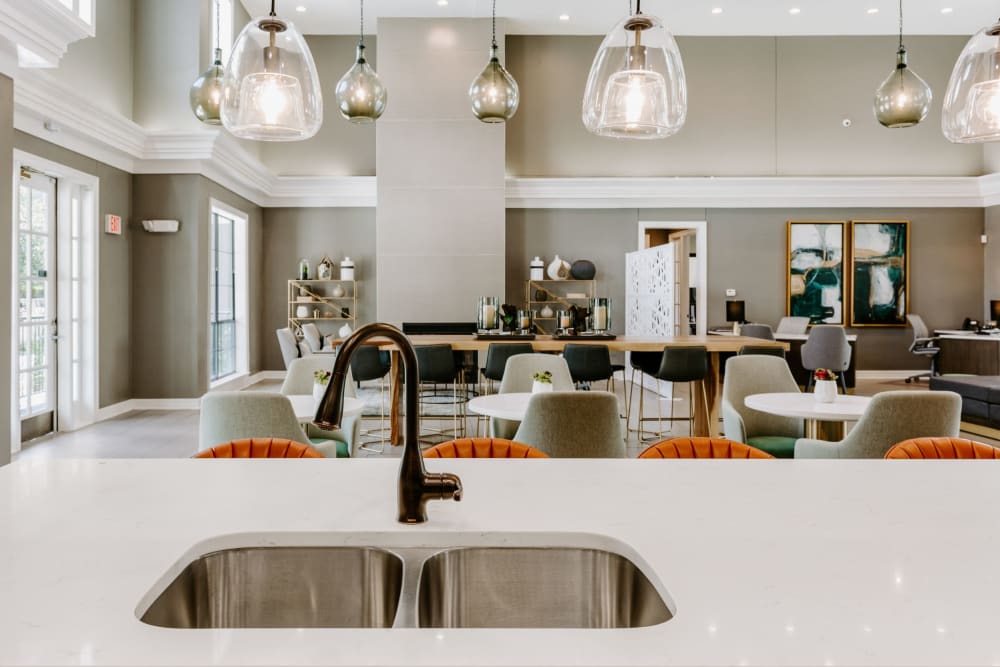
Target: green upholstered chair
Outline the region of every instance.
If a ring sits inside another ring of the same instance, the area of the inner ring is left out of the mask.
[[[336,359],[335,355],[322,354],[308,356],[293,360],[290,364],[284,381],[279,391],[284,395],[303,395],[312,393],[314,382],[314,372],[322,370],[332,371]],[[335,440],[346,444],[348,453],[338,453],[340,457],[356,455],[360,440],[361,416],[345,417],[342,430],[324,431],[311,424],[306,424],[304,428],[308,437],[315,439]],[[355,385],[349,369],[345,384],[345,396],[355,398],[356,394]]]
[[[830,442],[803,438],[797,441],[794,452],[796,458],[880,459],[898,442],[914,438],[937,437],[958,437],[960,428],[961,397],[956,393],[948,391],[936,391],[922,392],[904,390],[883,392],[873,396],[871,402],[853,429],[840,442]]]
[[[552,374],[553,391],[573,391],[575,388],[567,362],[558,355],[538,353],[510,355],[506,362],[499,388],[498,393],[531,393],[534,373],[548,371]],[[512,439],[521,422],[491,418],[489,433],[492,438]]]
[[[751,394],[785,392],[800,392],[799,388],[784,358],[761,355],[744,355],[729,358],[726,364],[722,398],[722,409],[725,437],[760,449],[778,458],[794,458],[796,440],[804,436],[804,424],[803,419],[773,415],[747,408],[744,403],[745,397]]]
[[[199,450],[204,450],[226,442],[251,438],[280,438],[311,445],[327,457],[347,457],[351,454],[347,443],[329,438],[310,438],[299,424],[291,403],[286,396],[277,393],[253,391],[221,391],[207,393],[202,397],[199,430]]]

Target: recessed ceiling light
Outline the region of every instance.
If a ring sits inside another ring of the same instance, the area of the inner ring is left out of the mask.
[[[723,8],[720,7],[716,7],[711,10],[711,13],[717,15],[723,13]]]
[[[567,14],[562,14],[558,17],[560,21],[568,21],[571,17]]]
[[[788,10],[790,15],[796,15],[800,13],[801,12],[800,8],[796,7],[793,7]]]
[[[448,4],[448,0],[437,0],[437,5],[441,7],[447,6]]]
[[[306,12],[307,8],[302,5],[300,5],[295,8],[297,12]]]
[[[953,8],[949,7],[946,7],[941,9],[941,13],[944,14],[949,14],[953,12]]]
[[[878,8],[869,8],[866,13],[870,15],[876,14],[880,11],[879,10]]]

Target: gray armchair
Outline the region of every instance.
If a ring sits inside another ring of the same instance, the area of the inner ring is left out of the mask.
[[[284,381],[279,391],[284,395],[303,394],[312,394],[314,383],[314,372],[322,370],[332,371],[336,359],[334,355],[321,354],[309,356],[293,360],[289,367]],[[361,416],[345,417],[342,430],[324,431],[311,424],[306,424],[304,428],[306,435],[312,439],[334,440],[346,443],[352,457],[356,454],[360,439]],[[345,396],[356,397],[355,385],[349,369],[345,384]]]
[[[276,330],[276,334],[286,369],[290,367],[291,362],[301,356],[301,350],[300,345],[291,329],[287,327]]]
[[[792,458],[796,441],[804,435],[804,423],[802,419],[768,414],[747,408],[744,403],[745,396],[761,393],[800,392],[799,388],[784,358],[762,355],[744,355],[730,358],[726,363],[722,399],[722,409],[725,437],[730,440],[744,443],[763,450],[779,458]]]
[[[591,391],[554,391],[535,394],[531,397],[526,414],[513,439],[537,448],[554,458],[625,458],[624,438],[617,397],[609,392]]]
[[[573,391],[575,387],[566,361],[562,357],[552,354],[530,353],[513,355],[507,359],[503,372],[498,393],[523,393],[532,391],[533,373],[548,371],[552,374],[553,391]],[[490,437],[512,439],[520,424],[516,421],[490,418]]]
[[[843,326],[836,325],[815,325],[801,349],[802,367],[809,371],[814,371],[821,368],[832,370],[838,374],[838,378],[845,395],[847,391],[844,373],[850,365],[851,355],[851,349]],[[813,383],[813,373],[810,372],[806,386],[807,392]]]
[[[770,326],[766,324],[749,323],[742,326],[740,332],[742,336],[768,340],[775,340],[774,334]]]
[[[925,392],[904,390],[883,392],[875,395],[859,421],[842,441],[831,442],[802,438],[797,441],[795,447],[795,458],[881,459],[894,444],[913,438],[924,437],[958,437],[960,428],[961,397],[954,392],[942,391]]]

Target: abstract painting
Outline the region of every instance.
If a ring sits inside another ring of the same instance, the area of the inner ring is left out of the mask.
[[[844,302],[845,292],[844,258],[846,221],[788,221],[787,232],[788,265],[787,270],[787,315],[792,316],[809,317],[810,324],[845,324]]]
[[[852,221],[852,289],[851,326],[905,326],[908,302],[909,248],[909,221]]]

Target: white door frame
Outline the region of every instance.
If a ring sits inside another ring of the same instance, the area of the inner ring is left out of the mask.
[[[697,300],[696,309],[696,335],[703,336],[707,334],[707,268],[708,264],[707,249],[707,221],[638,221],[638,249],[645,249],[645,237],[648,230],[674,230],[691,229],[695,231],[696,241],[697,266],[696,287]]]
[[[89,205],[81,213],[82,274],[83,278],[80,348],[81,368],[81,400],[72,401],[72,363],[60,363],[58,367],[58,386],[59,430],[77,429],[95,421],[99,402],[99,252],[100,228],[99,203],[99,178],[15,148],[13,152],[13,175],[12,220],[17,220],[17,196],[21,167],[30,167],[56,179],[57,257],[69,257],[69,248],[65,248],[71,211],[71,192],[74,185],[89,189]],[[57,300],[63,334],[69,330],[70,324],[62,315],[72,302],[69,290],[70,282],[63,269],[65,262],[60,259],[57,274]],[[13,454],[20,450],[20,419],[18,407],[17,373],[12,372],[11,399],[11,449]],[[17,370],[17,299],[11,299],[12,334],[10,354],[12,371]],[[11,276],[11,294],[16,290],[17,280],[18,227],[15,223],[12,227]],[[61,359],[69,356],[65,349],[71,343],[69,335],[61,335],[57,354]]]

